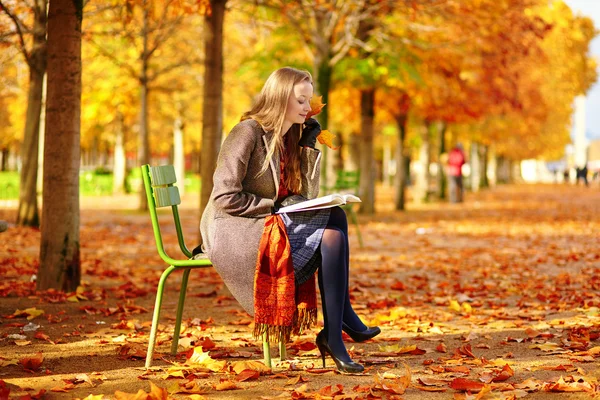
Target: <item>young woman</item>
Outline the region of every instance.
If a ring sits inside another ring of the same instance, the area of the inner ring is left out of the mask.
[[[222,144],[214,177],[214,187],[201,221],[203,249],[233,295],[250,315],[254,315],[254,281],[258,250],[266,220],[289,196],[298,195],[309,200],[318,196],[321,152],[314,147],[321,128],[316,120],[306,118],[311,109],[310,102],[313,95],[312,76],[307,72],[287,67],[274,71],[269,77],[251,110],[246,112]],[[355,313],[350,303],[348,288],[349,260],[348,227],[345,213],[340,207],[320,210],[281,214],[291,246],[295,284],[301,285],[307,282],[317,270],[324,318],[324,328],[317,336],[316,341],[325,367],[325,355],[330,354],[341,372],[363,372],[363,366],[352,361],[342,340],[342,329],[356,342],[367,340],[380,333],[379,327],[366,327]]]

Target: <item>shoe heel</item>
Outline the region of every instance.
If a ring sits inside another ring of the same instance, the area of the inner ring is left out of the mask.
[[[322,359],[323,367],[324,369],[326,366],[326,354],[327,354],[325,349],[320,345],[317,346],[320,353]]]

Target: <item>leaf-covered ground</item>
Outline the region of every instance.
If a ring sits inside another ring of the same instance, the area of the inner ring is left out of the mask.
[[[83,199],[81,238],[84,283],[76,293],[35,292],[32,277],[36,272],[40,231],[13,227],[0,236],[0,398],[94,399],[113,398],[269,399],[273,398],[348,399],[558,399],[591,398],[600,395],[600,191],[597,186],[591,188],[552,185],[504,186],[468,196],[462,205],[437,204],[414,206],[406,213],[391,212],[390,193],[382,189],[378,202],[381,212],[371,218],[361,218],[361,229],[367,246],[361,250],[351,227],[351,291],[356,309],[368,324],[381,326],[383,334],[368,343],[347,343],[354,359],[367,366],[364,375],[342,375],[335,372],[330,358],[324,370],[313,341],[318,327],[288,344],[288,361],[276,363],[273,372],[263,368],[261,344],[251,338],[251,318],[240,309],[212,268],[191,273],[178,356],[169,355],[179,274],[174,274],[168,286],[153,370],[143,369],[157,280],[164,267],[156,253],[148,215],[133,211],[136,198]],[[194,195],[184,199],[184,231],[191,246],[196,241],[198,217]],[[176,243],[167,213],[162,215],[169,252],[175,254]],[[0,219],[14,219],[14,209],[0,210]]]

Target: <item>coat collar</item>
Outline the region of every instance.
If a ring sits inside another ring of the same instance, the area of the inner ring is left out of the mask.
[[[279,155],[277,150],[269,162],[275,188],[275,194],[274,201],[276,201],[278,197],[279,186],[280,174],[280,168],[277,168],[275,161],[276,159],[279,160]],[[272,136],[266,132],[262,136],[263,143],[265,144],[265,148],[268,152],[269,143],[266,136]]]

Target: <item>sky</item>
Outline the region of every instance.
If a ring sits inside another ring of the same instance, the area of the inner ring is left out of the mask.
[[[590,140],[600,139],[600,78],[588,93],[586,101],[586,137]],[[567,5],[577,14],[585,15],[593,19],[596,29],[600,31],[600,0],[564,0]],[[590,52],[593,57],[600,62],[600,34],[591,42]]]

